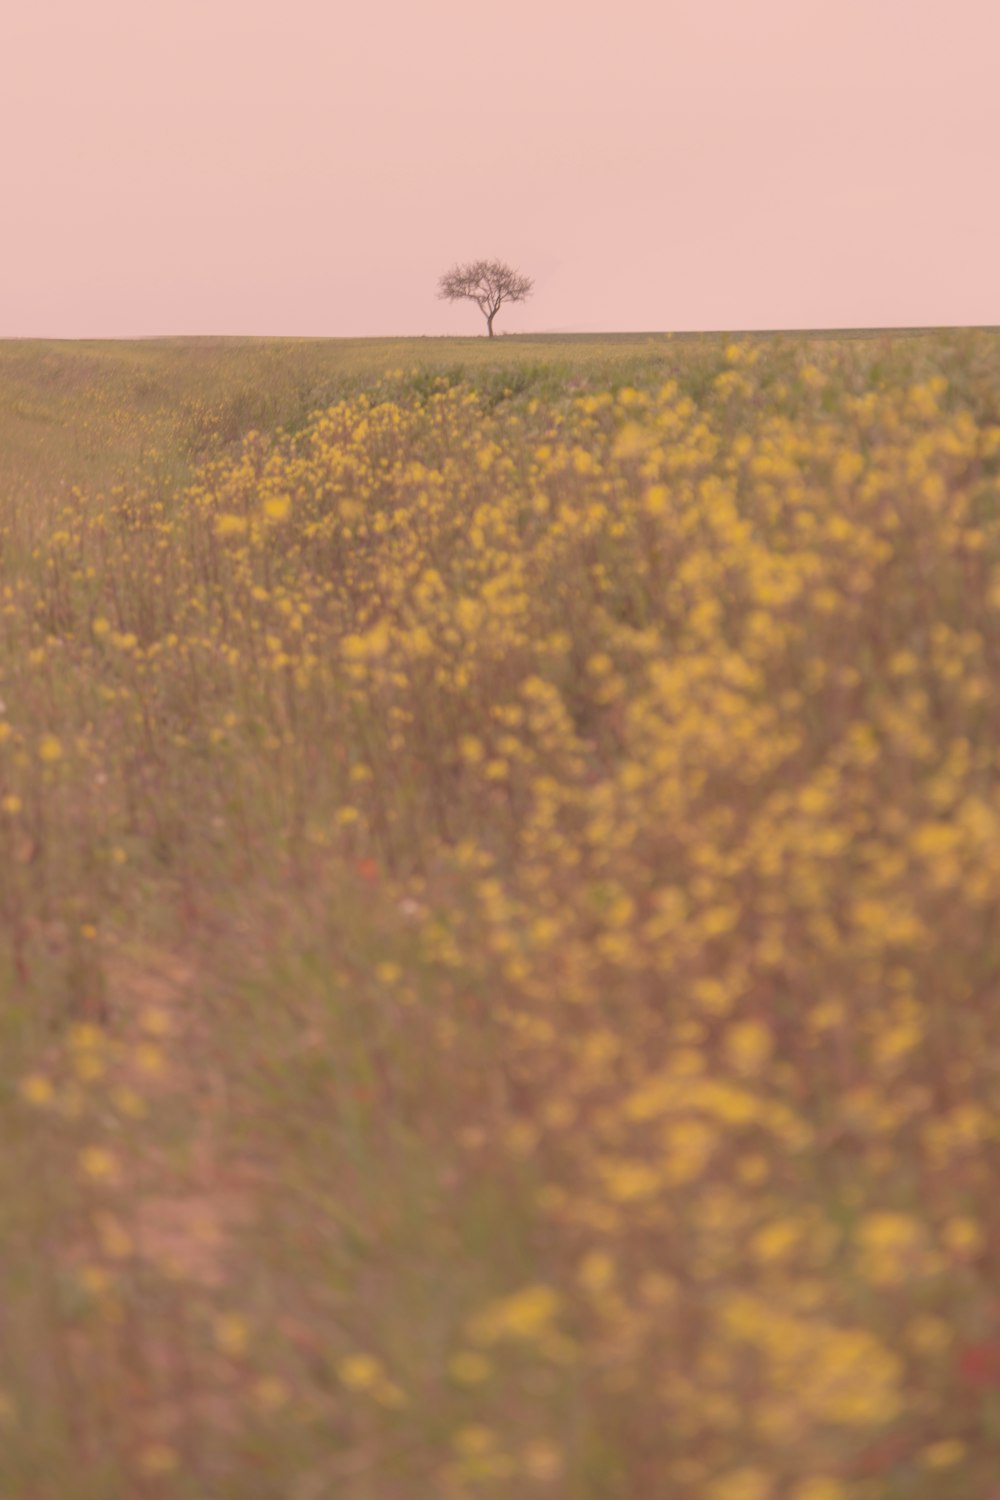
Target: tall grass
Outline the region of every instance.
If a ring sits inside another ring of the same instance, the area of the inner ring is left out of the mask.
[[[995,1094],[998,1057],[1000,442],[996,336],[974,332],[895,338],[480,341],[6,347],[7,479],[0,501],[0,1022],[8,1063],[0,1089],[0,1256],[10,1293],[0,1314],[0,1493],[16,1496],[569,1496],[583,1500],[987,1500],[1000,1457]],[[30,423],[50,433],[31,456]]]

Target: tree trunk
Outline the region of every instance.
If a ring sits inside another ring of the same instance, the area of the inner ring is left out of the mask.
[[[487,318],[488,326],[488,336],[492,338],[494,336],[493,321],[496,313],[490,313]]]

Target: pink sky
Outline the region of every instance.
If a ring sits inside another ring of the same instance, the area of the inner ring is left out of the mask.
[[[1000,95],[995,78],[1000,39],[998,0],[563,0],[357,0],[9,0],[0,32],[0,336],[109,337],[180,333],[326,335],[479,333],[485,325],[473,305],[438,302],[436,278],[456,260],[500,256],[536,279],[530,302],[500,311],[498,331],[588,331],[1000,323]]]

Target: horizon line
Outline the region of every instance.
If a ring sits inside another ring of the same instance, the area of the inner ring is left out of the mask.
[[[956,332],[999,332],[1000,324],[943,323],[874,325],[850,324],[795,326],[698,328],[694,329],[607,329],[563,328],[497,333],[493,339],[516,340],[558,337],[593,338],[657,338],[770,335],[869,334]],[[178,332],[111,335],[0,334],[0,343],[117,343],[207,339],[222,340],[265,340],[331,342],[338,341],[489,341],[488,334],[324,334]]]

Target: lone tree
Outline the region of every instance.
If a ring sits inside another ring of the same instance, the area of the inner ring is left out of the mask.
[[[465,265],[458,265],[440,278],[439,297],[452,301],[466,299],[474,301],[486,318],[489,337],[494,337],[493,321],[502,303],[524,301],[533,287],[532,279],[522,276],[505,264],[496,260],[481,260]]]

